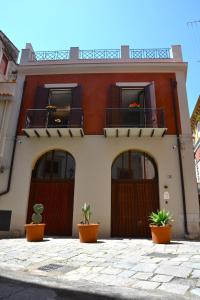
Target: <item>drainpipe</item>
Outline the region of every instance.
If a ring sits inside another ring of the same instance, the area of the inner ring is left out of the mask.
[[[185,234],[188,235],[189,235],[188,229],[187,216],[186,207],[185,188],[183,172],[183,166],[181,152],[181,146],[180,139],[178,122],[177,107],[177,98],[178,100],[177,93],[177,81],[173,79],[170,80],[172,91],[172,99],[173,109],[175,124],[176,131],[177,145],[178,150],[179,166],[181,183],[182,197],[183,210],[184,220],[184,226]]]
[[[19,123],[19,119],[21,110],[24,97],[24,92],[26,84],[26,80],[24,83],[22,97],[22,101],[21,101],[18,115],[17,124],[15,133],[13,149],[12,151],[11,162],[9,172],[8,180],[7,184],[7,188],[2,192],[1,191],[0,196],[2,196],[8,193],[10,190],[12,175],[14,160],[15,153],[17,140],[17,135]]]

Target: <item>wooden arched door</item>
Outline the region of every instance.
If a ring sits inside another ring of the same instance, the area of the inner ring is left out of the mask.
[[[111,236],[128,237],[146,237],[150,236],[148,217],[152,211],[156,211],[159,207],[158,175],[156,164],[152,158],[144,152],[134,151],[126,151],[118,156],[113,163],[112,168],[112,185],[111,192],[112,190],[111,203]]]
[[[37,162],[32,172],[31,186],[30,189],[27,219],[27,223],[31,223],[31,218],[33,211],[33,205],[36,203],[40,203],[44,204],[43,221],[46,225],[45,234],[52,235],[59,235],[72,236],[72,230],[73,208],[74,189],[75,161],[71,154],[67,152],[59,150],[53,150],[42,155]]]

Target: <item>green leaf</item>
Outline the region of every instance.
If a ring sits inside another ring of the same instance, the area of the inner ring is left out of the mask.
[[[83,222],[85,224],[89,224],[91,215],[90,205],[87,205],[85,202],[82,208]]]
[[[158,210],[156,214],[156,212],[152,212],[149,217],[150,224],[153,225],[160,226],[164,226],[168,224],[173,221],[172,216],[171,217],[170,212],[163,209],[164,210]]]

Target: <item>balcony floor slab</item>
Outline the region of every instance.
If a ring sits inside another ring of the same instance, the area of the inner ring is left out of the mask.
[[[84,136],[84,132],[82,128],[24,128],[22,130],[27,137],[50,137],[82,137]]]
[[[167,130],[167,128],[133,128],[129,127],[123,128],[119,128],[115,127],[117,128],[104,128],[104,136],[107,137],[163,137],[165,134]]]

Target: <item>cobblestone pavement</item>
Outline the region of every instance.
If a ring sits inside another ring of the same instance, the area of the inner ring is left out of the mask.
[[[28,242],[24,239],[1,239],[0,244],[0,275],[5,278],[10,278],[57,288],[63,288],[86,292],[96,293],[113,296],[116,299],[140,299],[133,296],[137,294],[147,300],[147,295],[151,295],[155,299],[200,299],[200,242],[184,241],[179,241],[166,245],[155,245],[150,240],[134,239],[116,239],[100,240],[95,244],[81,244],[78,239],[58,238],[46,238],[43,242],[33,243]],[[1,279],[0,282],[0,299],[2,299],[1,294]]]

